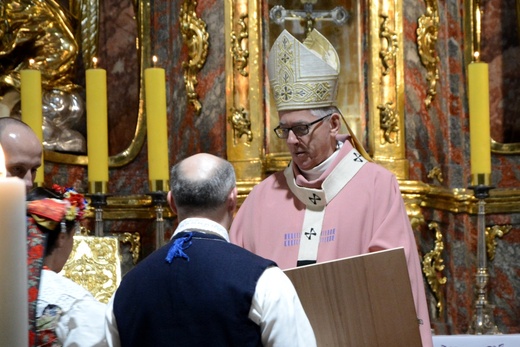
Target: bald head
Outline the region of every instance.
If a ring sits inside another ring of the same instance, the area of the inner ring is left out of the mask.
[[[5,155],[7,176],[15,176],[24,180],[27,191],[32,189],[37,169],[41,166],[42,144],[36,135],[28,125],[17,119],[9,117],[0,118],[0,143]]]
[[[233,166],[228,161],[213,155],[205,153],[201,153],[189,157],[183,160],[174,166],[171,171],[170,183],[172,200],[180,218],[184,218],[196,216],[201,217],[208,217],[218,211],[228,210],[229,206],[229,202],[230,194],[236,196],[236,180]]]
[[[226,165],[226,161],[220,158],[210,154],[204,153],[200,153],[185,159],[179,163],[179,170],[187,176],[190,180],[195,181],[204,181],[210,179],[214,175],[216,170],[221,166]]]

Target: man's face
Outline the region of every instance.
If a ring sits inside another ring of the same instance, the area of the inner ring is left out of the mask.
[[[308,135],[296,136],[293,131],[289,131],[287,140],[285,140],[294,163],[302,170],[308,170],[313,168],[325,160],[334,152],[336,144],[335,137],[339,128],[337,123],[338,116],[324,117],[324,119],[310,126]],[[284,111],[279,113],[279,125],[283,128],[290,128],[297,125],[308,124],[319,119],[311,114],[310,110],[295,110],[293,111]]]
[[[13,124],[4,129],[1,140],[3,150],[5,155],[7,176],[13,176],[18,177],[24,180],[27,192],[32,189],[37,170],[41,165],[42,145],[38,138],[30,128],[22,124]]]

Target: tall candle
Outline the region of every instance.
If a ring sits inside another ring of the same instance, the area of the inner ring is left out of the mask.
[[[470,118],[470,151],[471,169],[472,185],[490,185],[491,168],[490,129],[489,87],[488,64],[481,62],[473,62],[468,65],[469,112]]]
[[[43,142],[43,129],[42,97],[41,72],[36,69],[25,69],[21,71],[21,117],[24,122],[29,125],[41,142]],[[44,182],[44,165],[43,154],[42,152],[41,167],[37,170],[34,182],[36,186],[43,186]]]
[[[1,346],[28,346],[28,282],[27,259],[27,238],[25,210],[25,186],[24,181],[16,177],[6,177],[5,162],[3,151],[0,146],[0,260],[1,267],[0,294],[0,338]]]
[[[148,171],[151,190],[167,190],[167,184],[169,177],[169,172],[167,130],[166,93],[165,84],[165,70],[157,67],[154,67],[145,69],[145,96],[146,106],[147,128],[148,158]]]
[[[87,133],[88,169],[89,193],[106,193],[108,178],[108,141],[107,100],[106,77],[106,70],[95,67],[96,60],[94,60],[94,68],[86,69],[86,91]]]

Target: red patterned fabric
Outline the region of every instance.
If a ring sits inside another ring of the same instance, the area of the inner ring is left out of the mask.
[[[42,268],[45,248],[46,236],[37,226],[33,217],[27,217],[27,234],[28,256],[27,260],[28,272],[28,291],[29,313],[29,347],[38,346],[39,336],[37,339],[36,326],[36,307]],[[50,340],[48,337],[40,341]]]
[[[60,222],[64,217],[66,213],[67,209],[67,205],[59,200],[53,199],[44,199],[40,200],[30,201],[27,204],[27,210],[29,214],[39,216],[39,217],[51,220],[55,222]]]

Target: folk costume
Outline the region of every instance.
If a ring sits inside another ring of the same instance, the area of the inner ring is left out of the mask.
[[[430,323],[421,268],[415,239],[395,176],[384,168],[370,161],[367,154],[349,129],[350,135],[337,135],[337,149],[328,159],[304,175],[292,162],[284,171],[273,174],[254,187],[238,211],[230,230],[230,241],[263,257],[274,260],[283,270],[301,265],[332,260],[391,248],[404,247],[422,340],[425,347],[432,346]],[[269,56],[268,69],[270,81],[278,111],[317,108],[335,106],[339,61],[336,51],[324,37],[314,30],[302,44],[285,30],[275,42]]]
[[[109,303],[106,315],[107,323],[107,338],[110,346],[216,346],[316,346],[314,334],[292,284],[285,274],[271,261],[257,256],[229,242],[227,230],[218,223],[202,218],[187,218],[179,224],[169,244],[152,253],[126,275]]]
[[[83,196],[73,190],[55,185],[53,189],[64,196],[63,200],[51,198],[31,201],[27,202],[29,289],[29,346],[50,347],[70,346],[97,347],[106,346],[103,319],[106,305],[98,301],[83,287],[45,267],[43,263],[50,230],[60,230],[57,232],[67,232],[64,220],[75,221],[81,220],[87,205]]]

